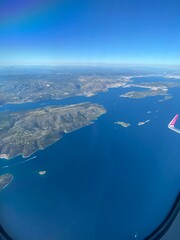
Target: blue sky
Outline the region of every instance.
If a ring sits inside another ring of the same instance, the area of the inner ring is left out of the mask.
[[[7,0],[0,0],[0,64],[50,64],[73,63],[80,64],[103,63],[148,64],[180,64],[180,13],[179,15],[180,4],[180,0],[76,0]]]

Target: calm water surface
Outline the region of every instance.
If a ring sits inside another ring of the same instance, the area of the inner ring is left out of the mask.
[[[34,154],[37,158],[18,166],[0,170],[0,174],[11,172],[14,176],[14,181],[0,193],[0,221],[4,227],[15,240],[50,240],[77,240],[142,239],[154,230],[164,218],[170,209],[179,190],[180,184],[180,163],[179,159],[180,151],[179,147],[180,141],[180,135],[168,130],[167,125],[174,115],[179,112],[180,93],[178,89],[170,89],[174,99],[162,102],[157,101],[163,97],[156,97],[137,100],[117,97],[121,94],[125,93],[128,89],[113,89],[106,93],[101,93],[91,98],[79,97],[65,100],[23,104],[17,106],[7,105],[0,110],[22,110],[57,104],[61,105],[89,101],[101,104],[107,109],[107,114],[103,115],[93,124],[66,135],[59,141],[43,150]],[[22,161],[21,156],[9,161],[1,160],[0,165],[10,165]],[[113,123],[116,121],[123,121],[131,123],[130,128],[124,128]],[[138,121],[150,120],[150,122],[142,126],[137,126]],[[37,173],[41,170],[46,170],[48,174],[41,176]],[[148,111],[153,112],[148,115]]]

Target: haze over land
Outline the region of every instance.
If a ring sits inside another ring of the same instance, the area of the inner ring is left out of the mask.
[[[168,89],[176,87],[180,87],[180,81],[177,80],[180,75],[180,71],[174,70],[143,68],[132,68],[108,67],[109,68],[101,67],[60,67],[48,67],[15,67],[17,68],[10,67],[0,68],[0,105],[9,104],[15,104],[31,102],[53,99],[62,99],[77,96],[83,96],[90,97],[100,92],[104,92],[111,88],[116,88],[120,87],[127,88],[126,93],[119,97],[140,98],[162,95],[169,99],[170,97]],[[148,78],[158,77],[157,76],[161,77],[162,81],[148,80]],[[138,88],[142,91],[128,91],[128,90],[134,87]],[[140,78],[138,82],[134,81],[136,77]],[[147,82],[144,82],[143,77],[147,77]]]
[[[120,75],[105,76],[90,74],[86,74],[84,75],[80,73],[68,73],[64,74],[58,71],[55,73],[32,73],[28,74],[20,73],[10,74],[6,73],[0,74],[0,105],[13,103],[13,104],[39,101],[53,99],[60,99],[72,97],[77,96],[85,96],[89,97],[99,92],[106,91],[110,88],[114,88],[124,86],[126,85],[126,82],[129,82],[128,78],[124,77]]]
[[[137,98],[154,97],[158,95],[163,95],[166,99],[170,99],[171,95],[167,92],[171,88],[180,87],[179,74],[176,72],[168,70],[168,73],[161,70],[152,73],[152,70],[138,70],[126,69],[124,70],[117,68],[106,70],[96,67],[96,71],[92,72],[92,67],[87,68],[80,67],[67,71],[68,68],[62,69],[51,67],[46,68],[42,67],[34,68],[3,68],[0,71],[0,102],[2,107],[8,104],[21,104],[31,102],[39,102],[48,101],[52,99],[58,100],[81,96],[85,96],[90,102],[92,96],[107,91],[111,88],[121,88],[126,92],[119,97]],[[25,158],[38,150],[42,149],[60,139],[64,133],[69,132],[88,125],[95,119],[106,112],[103,107],[93,103],[82,103],[72,105],[49,107],[25,111],[14,112],[0,111],[0,138],[1,136],[0,150],[1,158],[5,158],[9,159],[22,154]],[[115,122],[125,127],[130,126],[127,122]],[[161,80],[155,81],[157,75]],[[128,90],[133,88],[137,89],[133,91]]]

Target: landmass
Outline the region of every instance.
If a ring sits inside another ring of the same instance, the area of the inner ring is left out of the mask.
[[[9,174],[4,174],[0,176],[0,191],[9,185],[10,183],[13,179],[13,175]]]
[[[120,95],[120,97],[124,97],[138,99],[147,97],[151,97],[161,95],[166,95],[167,93],[167,89],[158,89],[156,90],[139,91],[134,91],[128,92],[124,94]]]
[[[151,121],[149,120],[145,120],[147,121],[142,122],[144,121],[138,123],[138,126],[144,125],[145,124]]]
[[[91,97],[101,92],[105,92],[112,88],[144,88],[144,91],[133,91],[120,95],[122,97],[136,98],[135,99],[160,95],[168,95],[168,89],[174,87],[180,87],[180,81],[178,81],[180,73],[172,72],[168,74],[163,71],[158,71],[154,69],[153,71],[135,70],[130,69],[126,70],[117,67],[115,68],[94,68],[90,67],[84,68],[65,68],[64,70],[60,67],[50,67],[46,66],[46,68],[31,67],[27,68],[0,68],[0,106],[8,104],[20,104],[30,102],[46,101],[52,99],[58,100],[61,99],[79,96]],[[148,80],[144,82],[144,79],[149,77],[158,80],[153,82]],[[135,78],[139,78],[137,83]],[[157,79],[162,78],[161,81]]]
[[[113,123],[116,124],[121,125],[121,126],[126,128],[127,127],[132,126],[130,125],[132,124],[128,123],[122,121],[118,121]]]
[[[97,118],[106,113],[106,111],[104,107],[100,105],[86,102],[86,103],[77,104],[64,106],[54,106],[41,108],[33,110],[21,111],[17,112],[7,111],[0,112],[0,158],[10,159],[20,155],[24,157],[28,157],[35,152],[44,148],[60,139],[65,134],[86,126],[92,124]]]
[[[107,76],[103,75],[74,74],[67,73],[65,74],[58,73],[53,73],[39,74],[6,74],[0,75],[0,105],[2,106],[6,104],[20,104],[29,102],[33,102],[44,101],[52,99],[57,100],[78,96],[83,96],[90,97],[99,93],[100,92],[105,92],[112,88],[116,88],[125,86],[127,82],[130,82],[130,78],[118,75],[111,75]]]
[[[129,98],[138,99],[149,97],[160,96],[165,96],[165,98],[169,99],[168,89],[171,88],[176,87],[180,87],[180,82],[175,81],[177,82],[171,81],[172,82],[163,81],[161,82],[147,82],[133,83],[127,84],[123,87],[125,88],[129,88],[133,87],[145,89],[141,91],[131,91],[124,94],[121,94],[120,97],[125,97]]]

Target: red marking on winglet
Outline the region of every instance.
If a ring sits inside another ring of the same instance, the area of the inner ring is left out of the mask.
[[[174,126],[177,120],[178,120],[179,114],[176,114],[176,115],[170,123],[170,126]]]

